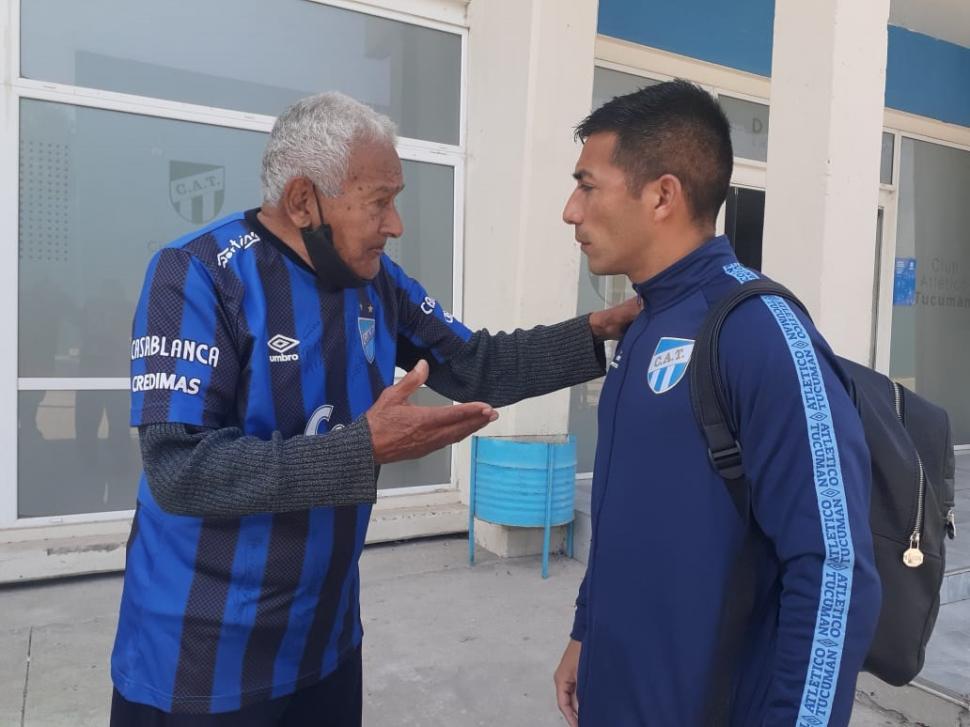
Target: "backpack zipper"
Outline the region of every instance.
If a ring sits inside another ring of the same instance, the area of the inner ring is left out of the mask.
[[[916,568],[922,565],[924,558],[920,545],[925,496],[925,474],[923,464],[919,452],[914,448],[919,469],[918,486],[917,511],[913,530],[910,536],[909,548],[903,554],[902,559],[904,564],[911,568]],[[894,397],[896,413],[900,423],[904,424],[902,408],[902,386],[893,380]]]

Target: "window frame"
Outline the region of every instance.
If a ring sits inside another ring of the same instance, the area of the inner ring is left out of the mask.
[[[8,354],[0,362],[0,443],[7,448],[8,455],[0,465],[0,530],[131,519],[133,510],[21,518],[18,511],[18,392],[29,390],[129,390],[127,377],[80,378],[19,377],[18,364],[19,287],[19,169],[20,109],[22,100],[48,101],[83,107],[228,128],[269,133],[276,118],[272,116],[24,78],[20,74],[21,39],[20,12],[21,0],[12,0],[0,18],[0,33],[11,41],[0,55],[0,83],[3,87],[0,114],[0,190],[0,213],[5,221],[0,228],[8,241],[5,266],[0,266],[0,304],[15,314],[0,318],[0,340],[8,341]],[[468,45],[468,33],[465,3],[453,0],[306,0],[312,2],[454,34],[460,38],[459,138],[455,145],[400,136],[396,147],[401,159],[451,167],[453,171],[452,289],[454,314],[460,318],[463,310],[464,230]],[[401,497],[458,490],[457,451],[452,446],[449,482],[378,490],[379,498]]]
[[[970,153],[970,128],[965,130],[953,127],[954,131],[961,132],[944,139],[923,132],[932,130],[921,124],[911,123],[894,128],[885,127],[883,131],[894,134],[892,185],[880,184],[879,205],[884,211],[880,256],[877,262],[879,273],[877,285],[878,299],[875,306],[876,318],[873,327],[875,334],[873,368],[887,375],[890,369],[893,302],[899,195],[899,183],[902,143],[905,138]],[[958,442],[953,446],[956,451],[970,451],[970,442]],[[911,121],[919,122],[919,117],[910,117]],[[900,112],[891,112],[903,116]]]

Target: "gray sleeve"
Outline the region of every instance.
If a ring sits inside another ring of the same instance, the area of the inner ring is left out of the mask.
[[[377,475],[367,417],[361,417],[351,425],[324,435],[298,436],[285,439],[276,431],[269,441],[244,435],[238,428],[202,429],[174,423],[153,424],[140,427],[139,434],[145,474],[152,495],[163,509],[176,515],[238,517],[257,513],[297,511],[317,507],[375,503]]]
[[[445,363],[433,364],[427,384],[443,396],[459,401],[483,401],[497,407],[514,403],[522,399],[541,395],[602,376],[605,372],[605,354],[602,342],[595,340],[586,315],[549,326],[540,326],[527,330],[518,329],[511,333],[490,334],[486,329],[478,331],[453,355]]]

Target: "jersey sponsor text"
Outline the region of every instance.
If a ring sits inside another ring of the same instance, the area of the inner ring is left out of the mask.
[[[152,356],[182,359],[217,368],[220,348],[189,339],[169,339],[165,336],[149,335],[133,339],[131,346],[131,361]]]
[[[181,375],[161,373],[149,373],[131,377],[131,391],[135,393],[156,390],[166,390],[180,392],[192,395],[197,395],[201,387],[201,380],[197,378],[191,378]]]

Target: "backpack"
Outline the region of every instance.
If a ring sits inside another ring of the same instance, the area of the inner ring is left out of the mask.
[[[954,456],[948,414],[940,408],[879,373],[838,356],[849,393],[860,416],[871,457],[872,475],[870,519],[876,566],[882,582],[882,609],[864,669],[891,685],[900,686],[912,680],[923,667],[926,647],[938,614],[945,559],[945,536],[955,537],[954,504]],[[708,444],[710,462],[723,479],[746,528],[746,537],[732,570],[732,592],[723,608],[705,724],[718,724],[729,714],[734,671],[753,600],[752,568],[747,566],[754,542],[750,520],[750,492],[744,476],[742,451],[728,413],[717,358],[720,331],[727,316],[739,303],[754,296],[779,295],[806,310],[794,294],[772,280],[760,279],[741,284],[711,309],[696,338],[690,368],[690,390],[692,409]]]

